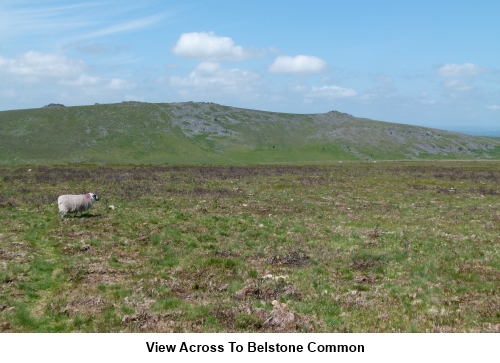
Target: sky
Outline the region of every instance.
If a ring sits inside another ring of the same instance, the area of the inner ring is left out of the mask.
[[[322,113],[334,110],[376,120],[432,127],[475,134],[500,135],[500,1],[482,0],[417,0],[342,0],[282,0],[140,1],[53,1],[1,0],[0,5],[0,110],[38,108],[53,102],[71,106],[128,101],[165,102],[203,101],[244,108],[287,113]]]

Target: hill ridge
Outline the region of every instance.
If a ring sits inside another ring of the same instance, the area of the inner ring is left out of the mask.
[[[208,102],[155,103],[132,101],[125,101],[121,103],[83,106],[54,107],[0,112],[0,164],[110,163],[127,164],[154,164],[169,163],[184,164],[215,163],[236,163],[323,162],[355,160],[373,161],[382,160],[460,159],[498,159],[500,155],[500,140],[425,127],[400,124],[361,118],[335,110],[317,114],[298,114],[262,111],[226,106]]]

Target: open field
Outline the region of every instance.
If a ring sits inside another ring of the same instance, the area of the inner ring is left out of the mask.
[[[473,332],[500,331],[500,162],[469,162],[423,162],[339,163],[324,165],[205,166],[80,166],[0,167],[0,330],[6,332]],[[56,202],[58,194],[96,192],[101,200],[82,217],[59,219]]]

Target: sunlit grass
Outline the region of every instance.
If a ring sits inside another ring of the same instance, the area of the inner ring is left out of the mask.
[[[498,286],[500,275],[499,241],[500,169],[496,162],[444,163],[394,163],[362,163],[316,166],[201,167],[38,167],[0,168],[0,330],[15,332],[110,332],[163,331],[167,332],[282,331],[317,332],[448,332],[497,331],[500,326]],[[59,193],[95,191],[102,199],[81,217],[60,219],[55,202]]]

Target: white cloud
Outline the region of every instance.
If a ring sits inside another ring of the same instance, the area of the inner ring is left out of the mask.
[[[223,61],[241,61],[246,59],[259,57],[263,55],[263,52],[254,49],[242,47],[234,44],[234,41],[228,37],[221,37],[217,36],[212,32],[193,32],[189,33],[183,33],[172,50],[174,55],[185,58],[216,62]]]
[[[200,75],[207,75],[209,76],[216,73],[222,69],[222,68],[219,63],[209,62],[204,62],[199,64],[196,68],[196,72]]]
[[[77,79],[71,81],[69,80],[62,80],[59,84],[72,86],[77,87],[85,87],[87,88],[92,87],[105,89],[116,90],[129,90],[135,87],[135,83],[130,83],[122,79],[116,78],[108,79],[110,78],[93,77],[85,74],[81,74]]]
[[[34,51],[29,51],[12,59],[7,59],[0,56],[0,74],[4,74],[10,76],[21,77],[25,77],[32,81],[36,81],[41,77],[46,77],[63,78],[80,73],[86,69],[87,65],[81,60],[70,59],[59,53],[45,54]]]
[[[493,106],[488,106],[487,108],[492,110],[496,110],[500,109],[500,106],[496,105],[491,105]]]
[[[135,88],[135,83],[130,83],[122,79],[114,78],[113,78],[109,80],[105,80],[106,84],[105,83],[105,87],[113,90],[129,90]]]
[[[225,93],[240,94],[255,91],[261,81],[259,75],[254,72],[237,69],[225,69],[220,64],[212,62],[203,62],[196,67],[187,77],[170,77],[170,84],[175,87],[184,88],[191,88],[198,92],[203,92],[212,91],[218,93]]]
[[[287,74],[291,74],[306,75],[324,72],[328,69],[328,64],[323,60],[319,58],[312,56],[300,55],[295,57],[287,56],[280,56],[275,59],[274,63],[270,66],[268,70],[270,73]]]
[[[329,99],[338,98],[344,98],[353,97],[357,95],[357,93],[354,89],[335,86],[324,86],[322,87],[312,87],[310,91],[306,95],[306,97],[311,98],[325,98]]]
[[[480,67],[474,64],[470,63],[466,63],[461,65],[455,64],[447,64],[443,66],[438,69],[438,74],[443,77],[461,77],[474,76],[479,74],[485,71]]]

